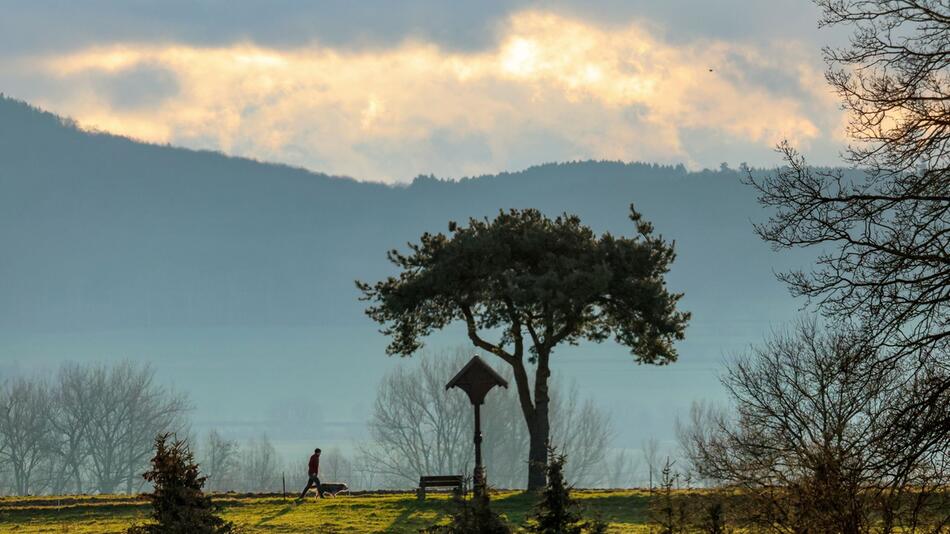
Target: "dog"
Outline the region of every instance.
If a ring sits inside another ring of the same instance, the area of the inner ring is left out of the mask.
[[[349,489],[347,483],[322,483],[321,487],[324,496],[330,496],[334,497],[341,493],[349,494]]]

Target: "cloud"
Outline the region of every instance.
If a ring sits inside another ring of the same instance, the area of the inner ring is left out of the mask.
[[[176,96],[179,89],[175,73],[159,65],[153,65],[145,63],[140,63],[130,68],[101,75],[95,72],[89,72],[89,83],[105,94],[109,102],[118,110],[133,109],[159,105],[163,100]]]
[[[497,43],[480,50],[448,50],[428,40],[408,40],[381,50],[341,48],[317,43],[291,48],[270,48],[250,42],[206,47],[177,43],[122,43],[32,57],[13,68],[23,76],[56,87],[53,97],[18,95],[77,119],[80,124],[154,141],[181,144],[289,163],[361,179],[405,181],[420,173],[457,177],[520,167],[543,161],[594,158],[688,163],[694,166],[714,166],[727,157],[705,161],[718,144],[735,153],[766,154],[783,137],[802,145],[830,140],[823,131],[840,127],[840,116],[809,50],[786,44],[761,46],[710,39],[670,43],[644,22],[605,26],[550,12],[530,10],[514,13],[499,29]],[[710,132],[705,142],[690,132]],[[109,80],[109,90],[103,90],[102,80]]]
[[[160,2],[116,2],[112,0],[84,0],[78,3],[60,0],[0,0],[0,54],[77,49],[97,44],[130,41],[187,43],[199,46],[221,46],[245,39],[269,48],[296,48],[317,41],[342,49],[391,48],[410,37],[434,43],[446,49],[472,51],[486,48],[497,42],[496,26],[511,15],[538,4],[529,0],[483,0],[479,2],[446,2],[442,0],[364,0],[356,3],[350,0],[204,0],[198,7],[192,0],[164,0]],[[714,2],[699,0],[602,0],[595,2],[579,0],[548,0],[544,8],[576,20],[584,20],[602,27],[620,27],[632,20],[650,20],[669,29],[663,37],[672,42],[685,42],[698,37],[748,41],[815,38],[819,8],[801,0],[718,0]]]

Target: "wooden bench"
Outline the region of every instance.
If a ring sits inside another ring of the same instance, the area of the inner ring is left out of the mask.
[[[437,476],[424,476],[420,477],[419,487],[417,490],[417,497],[421,500],[425,499],[427,488],[453,488],[455,492],[464,493],[464,480],[462,475],[439,475]]]

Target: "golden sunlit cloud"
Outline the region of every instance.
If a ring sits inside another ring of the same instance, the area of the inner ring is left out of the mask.
[[[68,96],[40,104],[73,117],[83,125],[156,142],[168,142],[304,166],[316,170],[374,180],[405,181],[420,173],[459,177],[544,161],[595,158],[707,164],[691,154],[683,135],[694,130],[734,143],[772,146],[784,137],[801,144],[816,139],[827,124],[840,125],[839,117],[824,118],[834,106],[807,55],[790,47],[764,52],[714,40],[680,45],[666,43],[638,24],[606,29],[558,15],[529,11],[512,15],[494,49],[464,53],[447,51],[427,42],[406,42],[390,50],[354,51],[316,45],[290,50],[267,49],[250,43],[211,48],[175,44],[157,45],[120,44],[43,57],[35,63],[40,74],[69,86]],[[144,97],[134,105],[120,104],[104,84],[154,71],[167,73],[174,82],[166,94],[151,94],[145,79]],[[782,73],[778,89],[757,81],[753,73]]]

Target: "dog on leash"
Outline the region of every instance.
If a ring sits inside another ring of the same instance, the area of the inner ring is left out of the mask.
[[[322,483],[321,487],[324,496],[330,496],[334,497],[341,493],[349,494],[349,489],[347,483]]]

